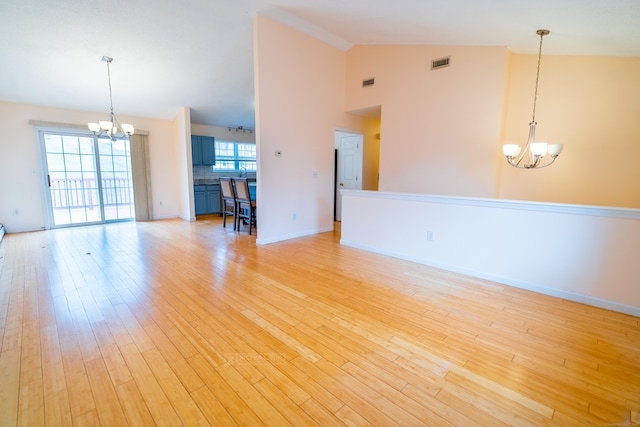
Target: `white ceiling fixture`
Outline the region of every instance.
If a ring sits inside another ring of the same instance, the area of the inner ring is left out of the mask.
[[[98,123],[92,122],[88,122],[88,127],[97,137],[107,137],[114,141],[120,139],[125,139],[134,134],[135,130],[134,126],[126,123],[120,124],[114,113],[112,97],[112,90],[110,74],[110,64],[114,59],[104,55],[101,60],[107,63],[107,67],[109,90],[110,109],[109,118],[108,120],[99,121]]]
[[[524,169],[543,168],[553,164],[563,148],[563,144],[549,144],[546,142],[535,142],[535,130],[536,124],[535,117],[540,69],[542,46],[544,36],[550,34],[550,30],[541,29],[536,32],[540,37],[536,78],[533,106],[532,120],[529,124],[529,135],[528,140],[523,150],[518,144],[503,144],[503,152],[509,164],[514,167]],[[548,153],[550,157],[545,157]]]

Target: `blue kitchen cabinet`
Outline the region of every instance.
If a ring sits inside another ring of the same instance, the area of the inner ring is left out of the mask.
[[[194,193],[195,215],[203,215],[220,213],[221,209],[220,194],[220,188],[219,184],[214,184],[210,185],[194,185]]]
[[[192,153],[192,164],[195,166],[210,166],[215,164],[215,137],[191,135]]]
[[[216,161],[215,160],[215,137],[201,136],[202,154],[202,164],[208,166],[215,165]]]
[[[195,185],[194,188],[194,197],[195,211],[195,215],[202,215],[207,213],[208,206],[207,205],[206,186],[202,185]]]
[[[216,213],[220,213],[221,209],[220,192],[220,185],[207,185],[207,189],[206,193],[207,197],[207,213],[212,214]]]

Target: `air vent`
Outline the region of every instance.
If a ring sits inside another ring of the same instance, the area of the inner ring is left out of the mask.
[[[371,79],[363,80],[362,83],[362,87],[364,87],[373,86],[375,82],[374,78],[369,78]]]
[[[433,60],[432,61],[431,70],[439,69],[441,68],[448,67],[450,64],[450,57],[443,57],[445,58],[441,58]]]

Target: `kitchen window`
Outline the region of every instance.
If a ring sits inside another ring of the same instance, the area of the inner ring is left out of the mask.
[[[216,163],[213,167],[213,171],[237,171],[241,172],[250,171],[256,171],[256,144],[223,141],[215,140],[215,153]]]

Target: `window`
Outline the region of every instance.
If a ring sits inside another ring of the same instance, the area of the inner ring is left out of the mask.
[[[256,144],[221,141],[216,140],[215,145],[216,164],[212,167],[216,171],[256,171]]]

